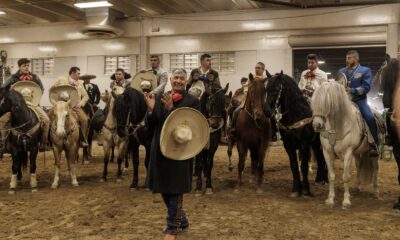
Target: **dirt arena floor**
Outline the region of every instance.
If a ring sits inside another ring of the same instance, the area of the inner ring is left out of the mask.
[[[250,182],[249,168],[247,167],[241,194],[232,193],[237,174],[237,167],[230,173],[227,168],[226,147],[222,145],[217,152],[213,175],[215,194],[197,197],[193,194],[185,194],[184,205],[190,221],[190,230],[179,235],[178,239],[205,239],[209,240],[236,239],[389,239],[400,239],[400,212],[392,210],[392,206],[400,191],[397,185],[397,168],[394,161],[380,161],[380,173],[381,199],[375,199],[367,193],[359,193],[352,187],[352,209],[342,210],[343,187],[341,183],[341,163],[337,164],[340,175],[337,180],[337,198],[333,210],[323,205],[328,191],[326,186],[315,185],[313,180],[311,187],[315,196],[309,199],[288,197],[291,186],[291,175],[287,156],[281,147],[270,147],[267,156],[263,194],[256,194],[254,184]],[[94,157],[89,165],[78,165],[80,187],[72,188],[64,163],[60,188],[56,190],[50,188],[54,172],[52,151],[46,153],[46,163],[44,167],[43,152],[38,157],[38,170],[39,192],[31,193],[26,172],[21,185],[15,195],[8,195],[11,162],[8,154],[0,164],[0,239],[48,239],[53,240],[76,239],[162,239],[164,235],[161,230],[165,227],[166,210],[159,196],[150,193],[142,188],[132,193],[129,188],[132,172],[125,176],[123,182],[117,183],[115,176],[117,164],[111,164],[108,183],[99,183],[102,167],[102,149],[95,144]],[[140,181],[142,185],[145,176],[142,161]],[[237,165],[237,153],[235,149],[233,162]],[[352,178],[353,186],[355,173],[353,169]]]

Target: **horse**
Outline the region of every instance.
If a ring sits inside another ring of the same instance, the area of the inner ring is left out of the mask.
[[[11,114],[11,129],[1,129],[2,133],[3,134],[9,131],[8,142],[6,145],[12,156],[12,174],[9,192],[11,194],[15,194],[17,184],[17,180],[21,180],[22,176],[22,168],[27,168],[28,154],[29,152],[30,170],[30,184],[32,193],[37,191],[36,164],[36,160],[39,148],[39,144],[41,137],[41,128],[39,118],[32,108],[27,105],[23,97],[19,92],[5,88],[0,88],[0,118],[5,114]]]
[[[312,118],[312,112],[307,100],[303,95],[295,81],[289,76],[282,72],[273,76],[268,80],[267,89],[267,102],[270,109],[274,109],[273,115],[278,124],[278,128],[283,141],[284,147],[289,157],[291,170],[293,178],[293,184],[291,197],[306,196],[312,196],[310,189],[308,178],[310,154],[311,148],[316,145],[314,149],[318,164],[318,168],[316,181],[321,180],[327,175],[325,168],[325,164],[318,136],[314,131],[311,124]],[[301,165],[302,181],[300,176],[298,162],[297,149],[301,157]]]
[[[61,164],[61,155],[64,150],[67,161],[68,170],[72,180],[71,184],[75,187],[80,186],[77,180],[75,163],[77,163],[79,155],[78,156],[79,146],[79,124],[76,118],[72,112],[72,110],[69,104],[70,99],[69,101],[58,101],[52,104],[54,105],[53,110],[49,112],[50,123],[51,121],[50,130],[50,137],[53,147],[53,152],[55,160],[55,173],[54,180],[51,186],[54,189],[58,188],[59,184],[59,175]]]
[[[196,171],[197,175],[196,186],[196,191],[198,197],[202,190],[202,176],[203,171],[206,179],[206,194],[213,194],[212,180],[211,176],[213,165],[214,160],[214,156],[218,148],[220,141],[223,128],[225,124],[225,118],[226,114],[225,107],[225,94],[228,89],[229,85],[227,83],[224,89],[219,86],[211,85],[211,93],[206,92],[202,95],[200,100],[201,106],[201,111],[203,115],[207,118],[209,124],[210,130],[209,141],[207,145],[196,157]]]
[[[335,189],[334,191],[335,177],[334,161],[337,157],[344,160],[344,165],[343,179],[344,185],[344,199],[341,206],[345,209],[351,207],[349,188],[351,163],[353,155],[355,159],[357,170],[357,185],[359,189],[365,184],[369,186],[373,186],[375,197],[379,197],[378,180],[377,182],[378,172],[378,157],[369,157],[369,148],[368,137],[366,134],[366,125],[359,111],[350,99],[345,90],[344,86],[335,82],[325,82],[313,94],[311,106],[313,110],[313,127],[316,131],[321,133],[320,137],[324,155],[328,169],[329,179],[329,194],[325,203],[330,207],[334,206]]]
[[[228,164],[229,164],[228,167],[229,171],[232,171],[233,169],[232,158],[233,148],[236,142],[234,137],[229,134],[230,130],[230,128],[228,127],[226,131],[228,133],[227,136],[227,146]],[[230,102],[228,107],[227,110],[227,122],[230,122],[226,125],[229,126],[230,126],[231,122],[233,118],[233,113],[236,108],[239,107],[240,103],[240,100],[236,98],[231,96],[232,94],[230,93],[231,99],[230,97]]]
[[[245,164],[245,160],[249,149],[252,162],[252,174],[255,176],[258,172],[257,189],[257,193],[262,193],[261,185],[262,186],[264,171],[264,160],[267,148],[271,139],[271,123],[269,118],[266,114],[266,105],[265,100],[266,92],[265,83],[266,79],[262,80],[255,80],[253,75],[249,73],[248,92],[243,109],[240,109],[236,122],[236,127],[235,136],[237,140],[237,147],[239,156],[238,169],[238,179],[235,188],[236,193],[240,192],[240,187],[242,183],[242,176]]]
[[[101,182],[105,182],[107,180],[108,166],[109,161],[112,148],[115,146],[118,148],[118,154],[117,161],[118,165],[117,176],[117,182],[122,181],[122,173],[121,166],[122,162],[125,157],[127,149],[127,145],[128,141],[127,137],[121,137],[117,133],[117,127],[116,112],[114,111],[115,105],[115,99],[124,92],[124,88],[119,86],[114,86],[112,92],[112,96],[110,100],[108,113],[104,124],[102,129],[103,137],[104,162],[104,166],[102,178],[101,177]]]
[[[389,136],[390,142],[393,148],[393,154],[397,164],[398,168],[398,182],[400,185],[400,148],[399,135],[397,132],[396,125],[392,117],[394,109],[393,103],[394,99],[394,90],[396,89],[398,76],[399,62],[398,60],[387,55],[384,63],[378,76],[380,81],[381,91],[383,95],[382,101],[387,113],[386,114],[386,120],[385,118],[387,132]],[[397,203],[394,206],[394,208],[400,210],[400,196]]]
[[[128,152],[132,157],[133,171],[132,182],[129,188],[133,191],[137,190],[138,184],[139,154],[139,146],[143,145],[146,151],[145,164],[147,169],[149,162],[151,142],[153,134],[152,132],[148,130],[146,126],[142,124],[144,118],[147,111],[147,106],[144,99],[143,93],[131,87],[127,87],[122,95],[118,95],[115,101],[114,112],[117,122],[117,135],[122,138],[128,136]],[[128,165],[126,161],[126,168]]]
[[[93,124],[92,120],[94,120],[94,117],[97,117],[96,112],[92,104],[88,101],[82,108],[83,110],[87,115],[89,119],[89,123],[88,128],[89,126],[87,140],[89,146],[87,147],[83,147],[83,161],[87,163],[88,163],[89,156],[90,158],[91,156],[92,144],[94,133],[95,131],[100,132],[102,125],[99,130],[98,124]],[[97,121],[93,122],[96,123],[96,122]]]

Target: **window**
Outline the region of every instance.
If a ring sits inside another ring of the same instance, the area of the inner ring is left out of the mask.
[[[104,71],[105,75],[110,75],[114,73],[117,68],[121,68],[125,70],[126,72],[130,72],[131,66],[131,61],[130,56],[106,56],[105,59],[105,66]]]
[[[32,59],[31,63],[31,68],[32,72],[38,75],[43,76],[48,76],[53,74],[54,66],[54,58],[40,58],[38,59]]]
[[[222,52],[220,53],[213,53],[209,54],[212,56],[212,68],[218,71],[219,72],[234,72],[235,58],[235,53],[233,52]]]
[[[204,53],[191,53],[187,54],[170,54],[170,69],[171,73],[174,69],[183,68],[190,73],[192,69],[199,67],[200,63],[200,56]],[[235,52],[219,52],[217,53],[209,53],[212,57],[212,68],[219,72],[234,72],[235,58]]]

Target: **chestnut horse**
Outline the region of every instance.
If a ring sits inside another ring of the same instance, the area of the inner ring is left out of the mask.
[[[265,101],[266,93],[266,89],[265,85],[266,79],[262,80],[256,80],[252,74],[249,74],[248,91],[243,109],[240,109],[236,122],[236,129],[235,134],[237,141],[237,147],[239,156],[238,171],[238,180],[235,191],[239,193],[242,182],[242,176],[245,164],[245,160],[247,155],[248,150],[250,150],[252,165],[252,173],[254,176],[258,173],[258,181],[257,193],[262,193],[261,186],[263,181],[264,169],[264,160],[267,148],[270,140],[271,130],[271,124],[270,120],[265,113],[267,105]]]

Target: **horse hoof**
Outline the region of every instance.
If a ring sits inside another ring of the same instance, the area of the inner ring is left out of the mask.
[[[130,191],[132,192],[136,192],[137,191],[137,187],[130,187]]]
[[[393,209],[398,210],[400,210],[400,201],[396,203],[393,207]]]
[[[14,190],[16,189],[11,189],[7,192],[11,195],[14,195],[16,191]]]
[[[237,194],[239,194],[240,193],[240,189],[234,189],[234,193]]]
[[[124,170],[124,174],[128,174],[129,173],[129,169],[128,168],[124,168],[123,172]]]
[[[264,191],[260,188],[257,188],[256,193],[258,194],[262,194],[263,192]]]
[[[342,209],[345,210],[346,210],[350,209],[351,205],[350,201],[349,203],[343,203],[342,205]]]
[[[84,165],[86,165],[90,164],[90,161],[86,160],[84,161]]]
[[[205,194],[208,195],[212,195],[213,193],[213,189],[211,188],[206,188]]]
[[[229,168],[228,168],[230,172],[232,172],[233,168],[231,165]]]
[[[116,182],[118,183],[122,182],[122,178],[117,178]]]
[[[58,184],[52,184],[51,187],[53,189],[57,189],[58,188]]]
[[[102,178],[101,177],[100,182],[106,182],[107,181],[106,178]]]
[[[77,181],[76,183],[72,183],[72,186],[75,187],[79,187],[79,183]]]
[[[31,192],[34,193],[38,192],[38,189],[37,188],[33,188],[32,187]]]
[[[202,195],[202,191],[200,190],[196,190],[195,195],[195,197],[200,197]]]
[[[294,198],[296,198],[300,196],[301,195],[297,192],[292,192],[289,196],[289,197]]]
[[[333,200],[328,199],[325,201],[325,205],[329,207],[329,208],[333,208],[334,204]]]

